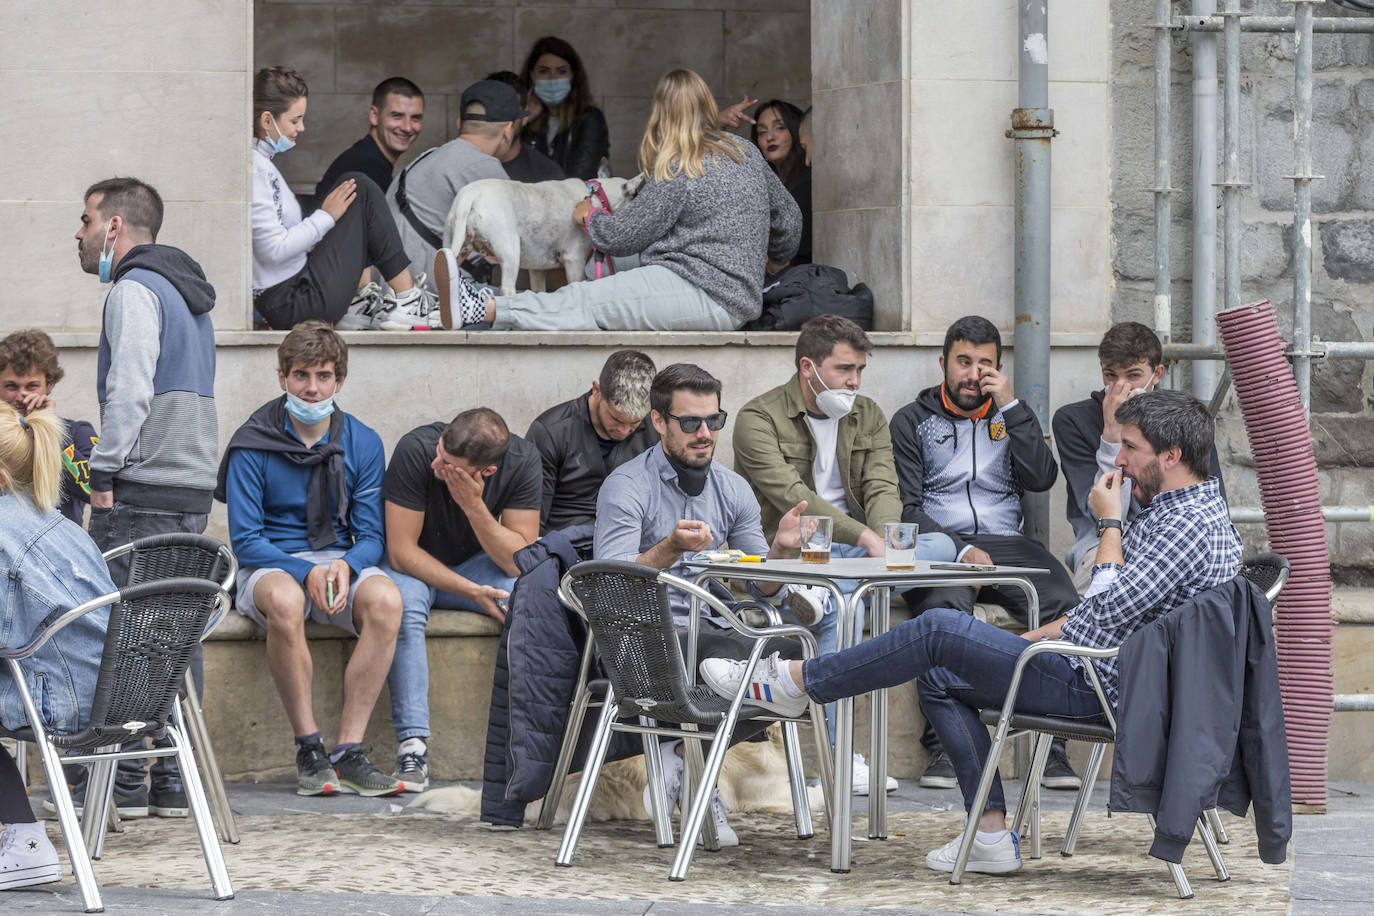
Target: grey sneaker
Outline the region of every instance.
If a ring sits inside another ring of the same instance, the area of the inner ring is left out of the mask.
[[[416,793],[424,791],[429,785],[429,765],[427,759],[427,747],[424,741],[418,738],[410,738],[401,742],[398,748],[397,765],[392,777],[402,782],[402,791]]]
[[[340,786],[340,791],[370,797],[396,795],[404,791],[404,786],[400,780],[382,773],[368,758],[365,753],[370,749],[355,745],[344,752],[334,766]]]
[[[149,816],[148,790],[146,786],[126,796],[116,791],[114,798],[116,810],[121,819],[137,819]],[[84,808],[85,782],[70,788],[77,818],[84,817]],[[56,806],[50,798],[43,802],[42,808],[47,813],[56,814]]]
[[[934,789],[949,789],[957,787],[957,777],[952,763],[943,748],[937,748],[933,753],[919,781],[919,785],[923,788]]]
[[[371,282],[358,290],[349,307],[348,312],[335,324],[336,330],[372,330],[380,327],[381,316],[385,310],[385,298],[380,285],[375,282]]]
[[[1057,739],[1051,746],[1041,778],[1041,784],[1046,788],[1057,790],[1078,790],[1081,786],[1081,779],[1073,769],[1068,759],[1065,746]]]
[[[340,791],[339,780],[322,743],[318,740],[297,745],[298,788],[296,794],[304,796],[334,795]]]

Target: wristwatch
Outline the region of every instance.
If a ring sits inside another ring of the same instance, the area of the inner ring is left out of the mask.
[[[1100,539],[1107,529],[1115,528],[1119,531],[1124,531],[1122,521],[1118,519],[1108,518],[1097,519],[1097,534]]]

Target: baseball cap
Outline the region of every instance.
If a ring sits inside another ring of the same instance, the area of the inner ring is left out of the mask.
[[[494,80],[481,80],[468,87],[462,94],[461,99],[462,118],[478,121],[497,122],[509,122],[529,116],[529,112],[521,109],[518,96],[515,89],[506,83]],[[466,114],[470,103],[482,103],[485,113]]]

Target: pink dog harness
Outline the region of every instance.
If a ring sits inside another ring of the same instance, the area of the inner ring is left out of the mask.
[[[596,178],[586,181],[586,187],[588,191],[588,198],[592,203],[592,208],[583,224],[584,233],[589,233],[588,224],[592,215],[597,212],[604,212],[608,214],[612,212],[608,197],[601,184]],[[594,247],[595,273],[595,279],[601,279],[603,272],[603,265],[608,275],[613,275],[615,271],[614,260]]]

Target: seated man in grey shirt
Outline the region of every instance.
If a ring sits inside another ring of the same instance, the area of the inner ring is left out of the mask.
[[[691,579],[688,559],[697,552],[726,545],[754,554],[790,558],[800,545],[800,516],[807,503],[801,502],[782,517],[772,545],[763,536],[758,503],[744,478],[712,461],[716,441],[727,415],[720,408],[720,382],[695,364],[672,364],[656,374],[650,390],[651,419],[662,441],[619,467],[607,477],[597,500],[594,547],[595,559],[634,561]],[[746,659],[753,641],[709,616],[698,637],[698,658],[714,657]],[[660,745],[670,809],[680,797],[683,766],[680,741]],[[738,845],[738,838],[725,819],[727,808],[717,792],[711,803],[721,846]],[[675,623],[684,629],[689,623],[690,599],[679,591],[670,590]],[[763,652],[779,651],[783,657],[801,658],[800,644],[791,639],[773,638]],[[759,599],[784,595],[785,585],[749,582],[746,588]],[[735,732],[736,740],[759,734],[762,729],[743,722]]]

